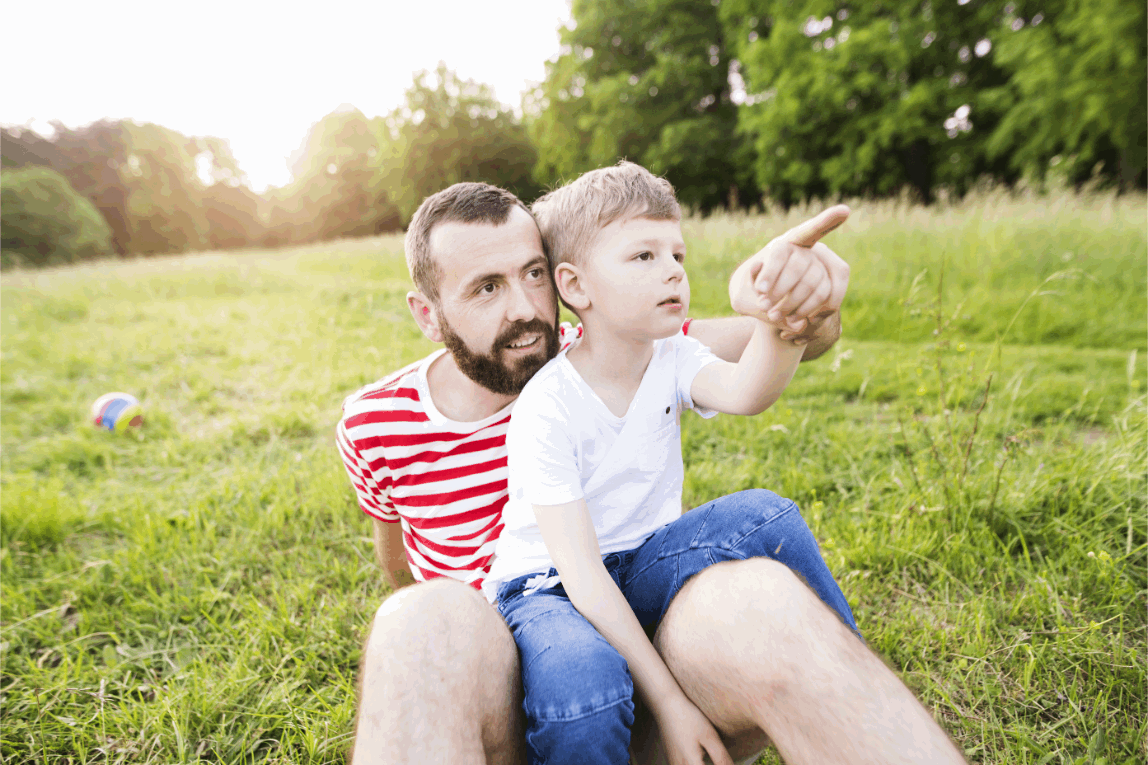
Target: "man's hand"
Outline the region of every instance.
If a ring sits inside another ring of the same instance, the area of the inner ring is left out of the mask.
[[[781,338],[797,345],[803,345],[816,338],[826,321],[838,312],[848,286],[849,268],[844,261],[818,240],[845,221],[850,211],[846,205],[836,205],[773,240],[736,270],[730,282],[731,307],[739,313],[761,319],[781,330]]]

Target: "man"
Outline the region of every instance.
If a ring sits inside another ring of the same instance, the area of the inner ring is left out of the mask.
[[[387,580],[397,592],[379,608],[364,652],[361,696],[354,755],[358,763],[435,762],[522,762],[524,754],[518,653],[503,620],[475,590],[489,568],[506,498],[505,433],[513,402],[525,383],[577,330],[557,328],[557,301],[537,227],[526,209],[510,193],[482,184],[458,184],[425,200],[413,219],[406,240],[407,259],[417,290],[408,294],[408,307],[426,337],[447,347],[348,398],[336,439],[362,509],[374,518],[376,553]],[[961,762],[950,742],[895,676],[784,565],[757,559],[716,565],[690,580],[672,603],[653,640],[682,689],[718,729],[735,759],[755,755],[770,738],[789,762]],[[778,239],[737,269],[730,286],[734,307],[746,313],[778,307],[758,304],[752,281],[761,272],[777,283],[800,279],[802,269],[823,268],[832,275],[833,290],[809,319],[794,319],[790,337],[809,342],[806,358],[824,352],[840,333],[837,314],[848,280],[848,267],[826,247],[800,248]],[[724,358],[737,360],[748,339],[753,320],[732,319],[691,323],[684,329]],[[641,762],[660,757],[658,737],[647,718],[634,724],[633,750]]]

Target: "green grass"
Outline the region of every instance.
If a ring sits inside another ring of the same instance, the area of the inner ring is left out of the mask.
[[[0,283],[0,653],[0,752],[5,763],[339,762],[349,746],[360,641],[386,591],[371,557],[368,522],[356,508],[332,441],[342,397],[430,350],[403,306],[408,284],[399,237],[281,250],[104,263],[60,270],[5,274]],[[805,365],[780,403],[761,417],[684,421],[687,504],[756,485],[770,487],[799,501],[868,638],[977,763],[1143,763],[1148,729],[1145,366],[1147,206],[1143,197],[1061,197],[1046,199],[982,198],[934,210],[865,203],[830,242],[853,266],[842,340],[821,361]],[[797,212],[686,222],[694,316],[724,315],[725,277],[733,265],[797,219]],[[110,389],[133,392],[145,406],[146,427],[123,437],[87,425],[88,405]]]

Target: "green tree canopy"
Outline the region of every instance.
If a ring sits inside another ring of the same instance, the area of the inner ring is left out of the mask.
[[[888,195],[909,184],[927,202],[939,183],[961,190],[981,173],[1007,174],[1007,163],[994,161],[985,150],[985,140],[1000,117],[977,98],[982,89],[1003,84],[1006,75],[993,63],[988,35],[998,11],[993,3],[886,0],[880,3],[850,4],[820,0],[726,0],[720,7],[728,38],[735,40],[746,88],[739,124],[757,148],[756,176],[769,195],[785,201],[812,195]]]
[[[434,72],[421,71],[406,92],[404,104],[385,118],[380,126],[388,135],[390,150],[385,160],[386,189],[398,206],[404,222],[408,221],[424,198],[457,182],[482,181],[508,189],[529,202],[539,193],[539,187],[532,174],[537,155],[522,125],[508,108],[498,102],[489,86],[460,78],[441,63]]]
[[[572,6],[573,23],[561,31],[562,53],[547,65],[547,77],[524,101],[530,133],[539,153],[536,177],[547,186],[567,181],[588,170],[609,165],[624,157],[670,179],[684,204],[707,211],[736,198],[756,198],[750,144],[736,131],[737,115],[730,91],[731,57],[715,3],[692,0],[652,0],[619,4],[602,0],[576,0]]]
[[[56,133],[50,141],[28,130],[4,129],[3,160],[5,167],[49,166],[65,177],[73,188],[95,205],[112,230],[112,246],[120,253],[153,254],[209,247],[240,246],[259,238],[262,228],[257,217],[258,200],[250,190],[226,141],[213,137],[189,137],[157,125],[122,121],[103,121],[75,130],[54,122]]]
[[[3,266],[22,265],[41,266],[63,264],[112,254],[111,229],[93,204],[71,187],[65,178],[50,168],[33,166],[14,170],[5,170],[0,176],[0,246]]]
[[[384,166],[389,150],[387,138],[361,111],[350,106],[344,106],[327,115],[313,126],[292,164],[293,182],[286,187],[269,191],[269,223],[276,243],[368,235],[399,228],[398,210],[386,192]]]
[[[1007,160],[1011,167],[1040,179],[1051,165],[1078,183],[1088,178],[1099,162],[1101,174],[1126,188],[1145,185],[1148,99],[1146,4],[1124,0],[1042,0],[1038,3],[1009,2],[994,35],[996,61],[1011,75],[1007,83],[985,95],[1005,116],[989,141],[989,151]]]

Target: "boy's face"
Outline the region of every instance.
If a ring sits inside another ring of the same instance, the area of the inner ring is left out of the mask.
[[[690,290],[687,276],[683,265],[686,251],[679,221],[634,217],[613,222],[600,231],[587,255],[583,270],[591,310],[602,320],[623,334],[639,339],[658,339],[671,336],[680,330],[689,308]]]

